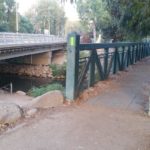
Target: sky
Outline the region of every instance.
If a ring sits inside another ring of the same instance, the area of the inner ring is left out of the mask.
[[[72,5],[68,2],[66,3],[64,9],[65,7],[66,16],[70,21],[74,21],[78,20],[78,15],[76,10],[76,6],[74,5]],[[19,11],[22,15],[33,5],[39,2],[37,1],[39,0],[16,0],[19,4]]]

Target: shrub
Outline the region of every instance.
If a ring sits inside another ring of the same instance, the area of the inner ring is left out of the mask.
[[[34,97],[36,97],[44,94],[50,91],[58,90],[63,91],[64,91],[64,88],[61,84],[57,83],[53,83],[55,84],[50,84],[46,86],[36,87],[34,87],[30,90],[29,90],[28,94]]]
[[[51,64],[50,67],[52,69],[52,73],[53,77],[57,77],[64,76],[65,78],[66,74],[66,63],[65,63],[61,65],[55,64]]]

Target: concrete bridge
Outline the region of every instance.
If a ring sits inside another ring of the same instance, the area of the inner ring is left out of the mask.
[[[64,38],[53,35],[34,34],[30,34],[12,33],[0,33],[0,60],[5,60],[13,58],[16,58],[24,56],[32,56],[32,64],[33,63],[37,64],[38,63],[47,64],[51,63],[52,54],[54,51],[58,51],[66,49],[66,39]],[[25,62],[29,62],[31,59],[30,57],[26,57]]]

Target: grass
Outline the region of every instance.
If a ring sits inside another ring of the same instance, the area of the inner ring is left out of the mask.
[[[50,67],[52,69],[52,73],[53,77],[61,77],[61,76],[65,77],[66,75],[66,63],[65,63],[61,65],[53,64],[51,64]]]
[[[51,84],[44,86],[38,87],[34,87],[30,90],[29,90],[28,94],[31,96],[36,97],[44,94],[50,91],[59,90],[63,92],[64,90],[64,88],[61,84],[57,83],[53,83],[55,84]]]

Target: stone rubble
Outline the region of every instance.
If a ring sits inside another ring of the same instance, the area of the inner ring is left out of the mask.
[[[0,71],[2,73],[7,73],[20,75],[25,76],[40,77],[46,78],[48,77],[52,77],[52,72],[49,66],[47,65],[27,65],[23,64],[25,65],[14,64],[10,64],[4,65],[6,64],[1,64]]]

